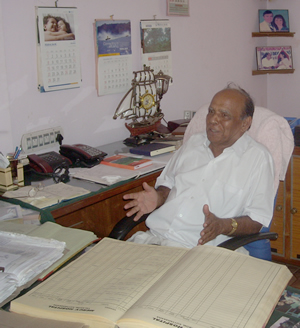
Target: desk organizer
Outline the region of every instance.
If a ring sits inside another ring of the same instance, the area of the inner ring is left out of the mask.
[[[12,170],[12,168],[10,167],[4,169],[0,167],[0,190],[5,191],[17,189],[20,186],[24,186],[24,173],[23,164],[18,163],[20,164],[17,164],[17,173],[16,177],[13,177]]]

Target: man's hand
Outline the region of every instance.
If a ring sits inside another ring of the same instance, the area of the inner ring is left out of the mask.
[[[134,219],[134,221],[138,221],[144,214],[149,213],[156,209],[158,206],[158,197],[159,197],[158,193],[154,188],[150,186],[145,182],[142,184],[144,190],[140,192],[128,194],[124,195],[123,199],[126,200],[132,200],[124,206],[124,209],[130,209],[126,214],[128,217],[136,213],[136,215]]]
[[[205,216],[205,221],[203,225],[203,229],[200,234],[200,238],[197,245],[203,245],[208,242],[216,238],[219,234],[229,235],[232,230],[231,222],[231,218],[219,218],[209,211],[209,207],[206,203],[203,207],[203,212]],[[243,216],[239,217],[234,217],[238,223],[238,229],[229,237],[247,235],[257,233],[261,230],[262,224],[258,222],[253,220],[248,216]]]
[[[219,235],[223,233],[224,233],[224,223],[226,223],[224,219],[221,219],[217,217],[212,213],[210,212],[209,207],[206,203],[203,207],[203,212],[205,216],[205,221],[203,225],[203,229],[200,234],[200,238],[198,242],[198,245],[203,245],[208,242],[214,239]]]

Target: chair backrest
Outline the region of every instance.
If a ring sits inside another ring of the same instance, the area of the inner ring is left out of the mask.
[[[284,180],[287,169],[294,146],[294,138],[290,126],[285,118],[265,108],[256,106],[253,117],[252,125],[247,133],[254,139],[264,145],[269,151],[273,157],[275,169],[274,186],[275,193],[277,191],[280,180]],[[189,124],[185,133],[183,142],[186,142],[192,134],[205,132],[206,126],[206,117],[209,104],[206,104],[198,110]]]

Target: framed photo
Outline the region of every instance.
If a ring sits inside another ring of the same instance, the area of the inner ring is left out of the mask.
[[[270,10],[262,9],[264,10],[259,10],[259,32],[288,32],[290,31],[289,24],[289,19],[288,10],[273,10],[275,9]]]
[[[293,69],[292,54],[292,50],[291,46],[267,46],[263,47],[256,47],[257,63],[257,70],[286,70]]]

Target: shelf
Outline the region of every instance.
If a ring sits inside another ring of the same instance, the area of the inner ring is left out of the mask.
[[[279,69],[281,70],[258,70],[252,71],[252,75],[256,75],[271,74],[289,74],[294,73],[295,69],[287,69],[283,70]]]
[[[252,37],[294,37],[295,32],[252,32]]]

